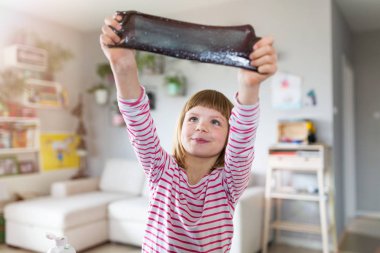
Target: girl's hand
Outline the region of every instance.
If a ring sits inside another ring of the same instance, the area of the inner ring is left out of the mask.
[[[107,47],[117,44],[121,40],[119,36],[110,28],[110,26],[118,30],[122,28],[119,23],[121,20],[121,16],[117,15],[118,16],[109,17],[105,18],[104,23],[102,27],[102,33],[100,36],[100,44],[104,54],[107,58],[110,63],[112,68],[117,72],[125,70],[129,68],[136,68],[135,54],[133,50],[128,49],[124,48],[111,48]]]
[[[258,72],[251,71],[242,69],[239,70],[239,74],[238,76],[240,85],[247,86],[247,87],[258,86],[262,82],[275,73],[277,69],[277,57],[276,52],[273,46],[274,40],[270,37],[264,37],[256,43],[253,48],[253,52],[250,55],[251,65],[258,68]]]
[[[121,16],[117,15],[117,16],[106,18],[102,27],[102,33],[100,36],[100,44],[103,51],[109,62],[112,69],[116,85],[118,96],[125,99],[136,99],[140,97],[141,91],[141,87],[139,83],[137,65],[135,59],[135,55],[134,51],[129,49],[123,48],[113,48],[107,47],[114,45],[120,41],[119,37],[110,27],[110,26],[118,30],[122,28],[119,23],[121,20]]]

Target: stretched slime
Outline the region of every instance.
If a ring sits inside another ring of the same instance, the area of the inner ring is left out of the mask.
[[[254,29],[251,25],[232,26],[209,26],[175,20],[132,11],[119,11],[115,13],[123,18],[120,22],[122,29],[116,32],[121,39],[121,42],[111,47],[121,47],[128,48],[160,54],[177,58],[236,67],[257,71],[255,67],[250,65],[249,55],[252,51],[252,47],[260,38],[256,37]]]

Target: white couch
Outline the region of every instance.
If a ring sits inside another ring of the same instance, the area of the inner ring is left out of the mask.
[[[147,217],[146,212],[149,202],[149,193],[146,186],[145,177],[137,162],[118,159],[111,159],[107,162],[101,177],[54,183],[51,188],[51,196],[14,203],[7,206],[4,211],[6,222],[6,244],[39,252],[45,252],[51,246],[51,241],[46,239],[45,234],[49,232],[68,236],[70,244],[74,246],[78,251],[109,241],[141,246]],[[260,187],[253,187],[247,189],[241,198],[236,208],[234,220],[235,231],[231,253],[256,253],[260,248],[262,224],[264,190]]]

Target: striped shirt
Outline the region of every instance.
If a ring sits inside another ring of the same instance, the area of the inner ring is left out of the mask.
[[[234,207],[248,184],[251,172],[251,167],[254,157],[254,144],[259,112],[259,105],[241,105],[234,99],[234,107],[229,120],[230,130],[225,156],[225,167],[215,169],[194,185],[189,184],[185,170],[180,168],[173,157],[164,151],[157,136],[155,126],[149,110],[149,101],[144,90],[139,99],[129,100],[118,99],[120,111],[126,123],[129,137],[133,147],[148,179],[151,192],[151,197],[148,212],[148,221],[142,248],[142,252],[229,252],[233,235],[233,221]]]

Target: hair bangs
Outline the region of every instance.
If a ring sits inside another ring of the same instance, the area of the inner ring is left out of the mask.
[[[233,105],[225,95],[217,91],[213,90],[204,90],[197,93],[191,97],[186,106],[185,111],[186,112],[193,108],[193,107],[200,106],[206,107],[212,109],[213,109],[219,112],[228,120],[230,116]]]

